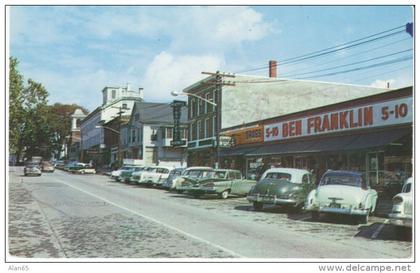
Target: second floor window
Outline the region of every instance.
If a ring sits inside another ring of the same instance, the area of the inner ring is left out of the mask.
[[[191,140],[196,140],[197,138],[197,123],[195,122],[193,122],[190,128],[191,132]]]
[[[203,119],[199,121],[199,126],[200,124],[199,131],[199,138],[201,139],[205,138],[205,123],[204,119]]]

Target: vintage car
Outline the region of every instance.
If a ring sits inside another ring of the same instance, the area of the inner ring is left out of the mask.
[[[70,172],[77,174],[96,174],[96,172],[95,168],[94,168],[89,165],[84,165],[83,167],[73,170]]]
[[[162,185],[163,183],[168,177],[170,173],[174,168],[174,167],[161,166],[157,166],[151,171],[145,171],[142,176],[142,179],[138,182],[141,183],[155,186],[159,185]]]
[[[54,172],[55,170],[55,168],[53,164],[47,161],[42,161],[41,166],[42,173],[43,172]]]
[[[37,164],[30,162],[29,162],[25,165],[24,170],[24,174],[25,176],[32,175],[37,176],[41,176],[41,167]]]
[[[325,173],[324,173],[317,188],[311,191],[308,196],[305,205],[306,210],[311,211],[313,219],[318,219],[320,213],[346,214],[358,217],[361,223],[367,223],[369,215],[375,211],[378,194],[374,189],[371,189],[366,178],[365,173],[349,171],[337,171],[329,170]]]
[[[241,172],[237,170],[229,169],[214,169],[216,170],[209,171],[206,176],[201,177],[194,179],[190,178],[186,178],[182,185],[181,190],[186,190],[188,194],[198,197],[207,194],[217,194],[220,198],[225,199],[230,195],[246,195],[250,190],[256,183],[256,180],[251,180],[243,179]]]
[[[205,167],[196,166],[192,167],[186,168],[182,175],[174,179],[171,186],[168,190],[172,191],[174,190],[178,192],[182,192],[183,191],[181,188],[182,184],[185,180],[189,178],[194,179],[201,178],[206,176],[208,172],[213,170],[213,168],[209,167]]]
[[[315,177],[308,170],[289,168],[272,168],[265,171],[261,177],[260,181],[249,191],[247,198],[249,202],[252,202],[255,210],[262,210],[265,203],[266,204],[279,205],[288,206],[292,208],[300,209],[304,204],[308,194],[315,186]]]
[[[173,180],[182,175],[182,174],[185,170],[185,168],[176,168],[170,171],[168,178],[163,182],[162,186],[163,188],[168,189],[172,187]]]
[[[389,215],[390,223],[399,226],[412,227],[413,217],[412,212],[413,192],[412,190],[413,178],[411,177],[406,180],[403,186],[401,193],[400,193],[393,197],[393,204],[392,211]]]
[[[125,165],[120,168],[120,169],[112,171],[110,176],[112,180],[117,180],[117,179],[120,175],[122,171],[129,170],[133,167],[135,166],[131,166]]]
[[[144,174],[147,172],[152,172],[154,171],[156,167],[154,166],[145,166],[140,169],[132,173],[132,174],[130,178],[130,182],[141,184],[144,179]]]
[[[144,167],[140,167],[139,166],[135,167],[132,167],[127,170],[122,170],[118,177],[117,176],[117,181],[118,181],[127,182],[125,183],[131,182],[131,178],[133,174],[133,173],[138,172],[144,170]]]

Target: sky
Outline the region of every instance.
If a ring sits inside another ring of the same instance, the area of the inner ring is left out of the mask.
[[[43,84],[50,94],[49,102],[76,103],[91,110],[102,104],[101,90],[106,86],[126,86],[128,82],[132,88],[144,88],[145,101],[154,102],[172,102],[171,91],[180,91],[206,76],[201,71],[215,71],[262,76],[268,76],[268,60],[278,60],[278,77],[385,87],[389,82],[391,89],[412,85],[413,77],[412,58],[413,38],[403,31],[388,37],[350,48],[342,48],[336,52],[315,58],[293,63],[284,60],[352,41],[402,26],[413,21],[413,11],[411,6],[148,6],[11,6],[9,13],[9,55],[19,59],[19,70],[25,76]],[[327,76],[333,72],[368,66],[376,63],[381,63],[371,68]]]

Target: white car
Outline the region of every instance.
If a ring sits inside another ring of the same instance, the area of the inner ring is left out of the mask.
[[[154,166],[146,166],[141,169],[141,170],[133,172],[130,178],[130,182],[137,183],[143,183],[144,179],[144,174],[148,172],[152,172],[154,171],[156,167]]]
[[[363,173],[350,171],[334,171],[328,170],[322,177],[318,187],[310,192],[305,203],[305,209],[312,212],[312,218],[318,219],[319,213],[324,213],[343,214],[357,216],[362,223],[367,223],[369,215],[375,211],[378,194],[374,189],[371,189]]]
[[[117,180],[119,177],[122,171],[129,170],[133,169],[132,168],[132,166],[124,166],[120,168],[120,169],[112,171],[111,174],[111,179]]]
[[[213,170],[213,168],[209,167],[190,167],[185,169],[181,176],[175,178],[172,182],[172,184],[169,190],[176,190],[183,191],[179,189],[182,187],[182,182],[186,181],[185,180],[185,177],[198,178],[206,176],[208,172]]]
[[[168,177],[170,173],[174,168],[174,167],[159,166],[155,166],[152,171],[147,171],[142,174],[142,179],[139,183],[144,183],[150,185],[154,185],[154,186],[158,185],[162,185],[163,183]]]
[[[84,167],[86,168],[79,169],[74,171],[74,173],[83,174],[96,174],[96,170],[95,169],[88,166]]]
[[[404,184],[401,192],[393,197],[393,206],[392,211],[389,215],[390,219],[390,223],[399,226],[412,227],[412,221],[413,223],[412,214],[412,208],[413,194],[412,190],[413,178],[410,176]]]

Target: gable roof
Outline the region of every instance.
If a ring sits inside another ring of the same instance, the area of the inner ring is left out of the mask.
[[[142,102],[135,102],[133,108],[133,112],[138,111],[140,115],[140,122],[145,123],[156,123],[173,124],[173,109],[169,103],[164,103]],[[187,109],[185,106],[181,111],[181,118],[180,123],[187,123]],[[133,119],[133,114],[132,117]]]

